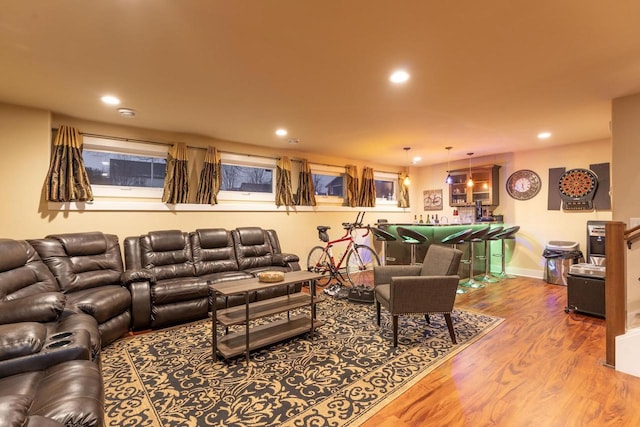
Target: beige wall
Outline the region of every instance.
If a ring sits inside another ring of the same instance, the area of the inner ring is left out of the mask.
[[[491,164],[500,165],[500,204],[494,213],[503,214],[506,226],[518,225],[522,228],[516,236],[516,244],[513,258],[509,260],[508,272],[542,279],[545,265],[542,253],[547,242],[555,240],[579,242],[581,250],[586,254],[586,221],[591,220],[611,220],[611,211],[574,212],[570,211],[551,211],[547,210],[548,184],[548,168],[566,167],[566,169],[579,168],[588,168],[590,164],[611,162],[611,140],[604,140],[560,146],[552,149],[543,149],[472,158],[472,166]],[[506,179],[514,172],[521,169],[529,169],[534,171],[540,176],[542,183],[541,191],[532,199],[525,201],[514,200],[507,193],[505,187]],[[444,199],[448,201],[448,187],[443,183],[446,176],[447,165],[443,164],[419,170],[411,190],[412,200],[420,201],[421,191],[429,189],[443,189]],[[451,163],[451,170],[468,168],[468,158]],[[439,214],[452,218],[452,209],[445,201],[445,208]],[[422,208],[415,202],[412,211],[419,214]],[[497,269],[497,261],[494,261],[493,271]]]
[[[640,133],[640,93],[630,96],[614,99],[612,109],[613,157],[616,167],[612,177],[613,187],[616,191],[613,205],[614,211],[614,220],[624,222],[627,229],[640,224],[632,222],[632,218],[640,218],[640,194],[637,189],[640,188],[640,175],[638,159],[640,159],[640,144],[637,139]],[[640,274],[640,243],[636,242],[631,249],[626,251],[627,260],[626,265],[628,327],[640,327],[640,285],[638,281]]]
[[[43,185],[48,167],[50,151],[50,129],[61,124],[73,125],[86,132],[167,142],[182,141],[194,146],[213,144],[222,150],[274,156],[304,157],[315,162],[339,165],[357,163],[360,171],[363,164],[329,156],[252,146],[198,136],[139,129],[95,123],[50,114],[46,111],[0,104],[0,144],[3,154],[0,158],[0,174],[3,200],[8,201],[2,208],[0,237],[21,239],[42,237],[48,234],[98,230],[118,235],[120,239],[153,230],[178,229],[189,231],[199,228],[216,227],[231,228],[254,225],[277,230],[285,250],[296,253],[304,259],[310,248],[318,243],[316,225],[332,226],[331,236],[337,236],[342,232],[340,224],[354,219],[358,209],[342,208],[338,211],[274,212],[105,212],[49,211],[43,199]],[[585,224],[588,219],[611,219],[611,212],[567,212],[547,210],[547,169],[554,167],[587,167],[590,163],[611,162],[611,143],[607,140],[563,146],[557,148],[473,158],[473,165],[500,164],[500,205],[496,212],[504,214],[507,225],[517,224],[522,227],[517,240],[516,250],[509,266],[510,272],[542,278],[544,263],[541,254],[547,240],[577,240],[586,251]],[[443,188],[445,208],[437,214],[453,219],[452,209],[448,207],[448,188],[443,184],[447,164],[411,169],[412,184],[410,188],[412,207],[405,212],[396,209],[367,212],[365,222],[372,223],[379,218],[385,218],[392,222],[409,222],[415,214],[425,213],[422,204],[422,190]],[[533,200],[516,202],[505,193],[504,182],[513,171],[524,168],[533,169],[542,177],[543,189]],[[467,168],[467,158],[451,162],[451,169]],[[368,165],[383,170],[398,170],[385,165]]]
[[[0,178],[3,182],[2,193],[3,206],[0,221],[0,237],[20,239],[36,238],[55,233],[80,232],[97,230],[118,235],[121,241],[127,236],[142,234],[152,230],[175,229],[190,231],[200,228],[220,227],[230,229],[240,226],[257,226],[277,229],[284,251],[298,254],[306,265],[306,255],[312,246],[319,244],[316,225],[328,225],[332,227],[329,235],[337,237],[342,232],[341,223],[355,220],[358,208],[342,208],[336,212],[309,211],[301,212],[151,212],[49,211],[43,196],[43,186],[49,163],[51,136],[51,128],[64,124],[76,126],[83,132],[93,133],[165,142],[183,141],[192,146],[204,146],[212,144],[222,150],[271,156],[289,155],[293,157],[306,158],[314,162],[338,165],[353,163],[362,171],[362,164],[324,155],[309,155],[289,150],[269,149],[196,136],[139,129],[88,122],[61,116],[51,116],[48,111],[18,107],[0,103],[0,146],[3,154],[0,158]],[[387,218],[391,221],[402,221],[408,216],[396,208],[391,211],[369,211],[365,217],[365,222],[372,223],[378,218]],[[366,165],[389,171],[397,169],[378,165]]]

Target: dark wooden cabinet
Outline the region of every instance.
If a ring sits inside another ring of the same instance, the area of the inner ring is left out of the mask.
[[[605,280],[601,278],[590,278],[568,275],[567,280],[567,310],[574,310],[578,312],[600,317],[605,317]]]
[[[474,205],[477,201],[481,202],[483,206],[492,206],[494,207],[499,205],[499,172],[500,166],[496,165],[488,165],[467,169],[449,171],[454,183],[449,184],[449,199],[451,207],[461,207]],[[473,182],[473,186],[469,187],[467,183],[469,176],[470,171]]]

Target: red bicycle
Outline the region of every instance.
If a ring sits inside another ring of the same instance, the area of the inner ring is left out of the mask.
[[[319,239],[327,244],[323,247],[319,246],[313,247],[308,255],[307,264],[308,270],[325,276],[317,281],[317,285],[326,285],[334,278],[342,283],[346,279],[353,285],[362,285],[373,287],[373,267],[380,265],[379,257],[375,251],[369,246],[357,243],[354,239],[353,232],[359,229],[364,229],[368,231],[361,237],[367,237],[370,232],[369,226],[363,226],[362,222],[365,212],[359,212],[355,223],[341,223],[346,232],[340,239],[330,240],[327,231],[331,228],[327,226],[317,226]],[[347,244],[337,263],[333,254],[334,244]]]

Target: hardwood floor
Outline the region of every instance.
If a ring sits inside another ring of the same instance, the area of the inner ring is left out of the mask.
[[[535,279],[517,278],[502,281],[458,296],[456,302],[457,308],[504,317],[505,321],[488,335],[448,361],[367,421],[363,427],[454,426],[640,426],[640,378],[620,373],[605,365],[605,331],[604,320],[575,313],[565,314],[566,288]]]

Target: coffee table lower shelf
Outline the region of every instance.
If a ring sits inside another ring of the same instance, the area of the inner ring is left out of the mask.
[[[250,328],[249,333],[249,351],[282,341],[311,331],[311,318],[306,315],[296,315],[286,319],[274,321],[265,324]],[[217,346],[217,352],[226,359],[243,354],[247,351],[246,342],[246,331],[229,333],[218,339]],[[323,325],[324,322],[316,319],[313,324],[314,329]]]

